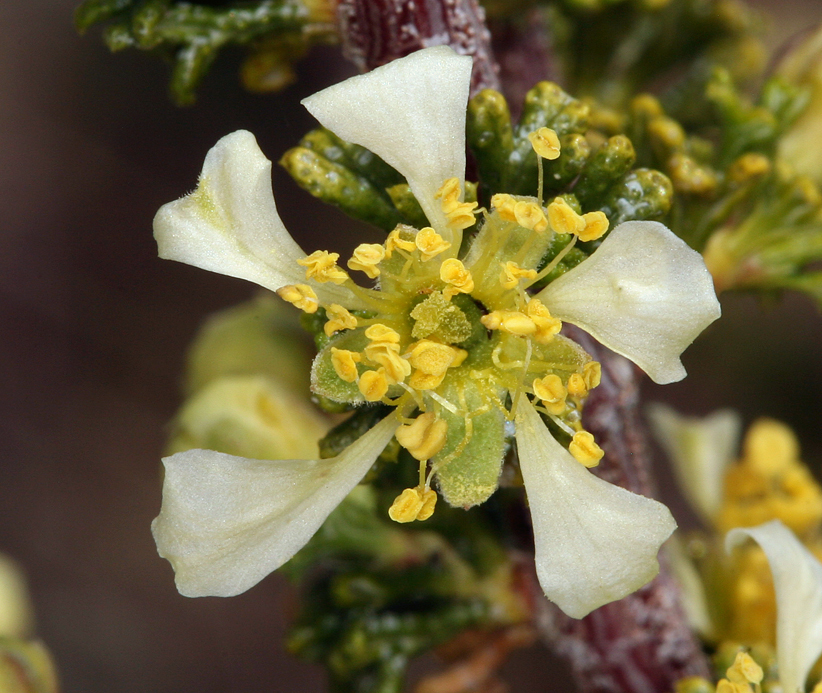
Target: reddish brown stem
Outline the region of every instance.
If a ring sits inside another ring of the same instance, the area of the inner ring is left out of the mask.
[[[428,46],[447,44],[459,53],[472,56],[474,60],[471,95],[485,88],[499,89],[498,71],[490,45],[491,36],[485,24],[485,12],[476,0],[339,0],[337,13],[344,54],[362,71],[369,70]]]

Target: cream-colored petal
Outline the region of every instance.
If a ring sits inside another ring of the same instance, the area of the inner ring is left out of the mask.
[[[311,114],[323,125],[342,138],[371,150],[403,175],[434,228],[458,249],[461,233],[448,230],[439,200],[433,196],[445,180],[454,177],[463,182],[465,170],[465,123],[472,65],[470,56],[459,56],[447,45],[424,49],[328,88],[301,101]]]
[[[722,500],[724,475],[727,467],[734,459],[739,449],[741,422],[739,415],[731,410],[720,410],[704,418],[684,417],[665,405],[654,403],[648,407],[647,412],[653,431],[672,462],[680,486],[691,504],[710,526],[713,522]]]
[[[166,471],[161,512],[151,525],[159,553],[170,561],[175,571],[178,590],[185,596],[234,596],[247,590],[291,558],[314,534],[333,510],[359,482],[390,440],[398,423],[392,414],[375,426],[335,458],[320,460],[253,460],[205,450],[190,450],[164,459]]]
[[[581,327],[606,346],[635,362],[656,382],[662,384],[678,381],[687,375],[678,357],[704,328],[720,316],[720,307],[716,297],[711,277],[701,257],[661,223],[648,221],[630,221],[617,226],[590,258],[549,284],[538,296],[556,317]]]
[[[271,163],[261,152],[253,135],[247,131],[240,130],[223,137],[207,154],[196,190],[189,195],[161,207],[154,219],[154,233],[160,256],[230,276],[249,280],[273,291],[289,284],[305,283],[305,270],[296,262],[306,255],[288,233],[278,214],[271,187]],[[314,287],[321,301],[342,303],[347,306],[359,305],[348,289],[333,285],[318,285]]]
[[[805,690],[805,683],[811,668],[822,652],[822,564],[799,541],[793,533],[777,519],[756,527],[732,529],[726,536],[726,547],[728,551],[741,544],[749,537],[755,540],[765,552],[772,572],[776,595],[777,613],[777,661],[783,693],[794,693]]]
[[[530,507],[535,539],[535,555],[538,578],[546,596],[571,617],[581,618],[598,607],[626,596],[651,580],[658,572],[657,552],[676,526],[668,509],[660,503],[603,481],[578,462],[554,439],[531,404],[522,398],[516,414],[516,435],[520,464]]]

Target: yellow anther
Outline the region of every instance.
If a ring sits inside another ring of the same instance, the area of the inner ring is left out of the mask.
[[[582,215],[585,225],[583,231],[579,233],[579,239],[585,242],[599,239],[605,234],[609,227],[609,222],[605,214],[601,211],[594,211]]]
[[[412,252],[416,247],[413,238],[414,234],[412,227],[400,225],[389,233],[385,243],[385,258],[391,258],[394,250],[399,249],[408,252]],[[406,238],[403,238],[403,232],[405,232]]]
[[[349,350],[339,349],[331,347],[331,359],[332,365],[337,375],[345,382],[354,382],[358,376],[358,372],[356,364],[361,361],[361,354]]]
[[[522,312],[514,311],[494,311],[481,318],[481,322],[487,329],[494,330],[498,329],[508,333],[520,336],[533,336],[537,331],[537,327],[534,321]]]
[[[400,335],[394,330],[382,324],[378,323],[368,327],[365,331],[365,335],[375,346],[381,346],[396,345],[396,350],[399,351]]]
[[[532,388],[535,394],[543,403],[550,413],[557,416],[563,414],[566,408],[566,401],[567,391],[558,375],[553,374],[549,374],[541,379],[535,379],[532,384]]]
[[[446,214],[456,206],[460,204],[461,187],[460,180],[453,176],[445,181],[435,194],[435,199],[442,199],[442,206],[443,210]]]
[[[458,357],[458,352],[462,351],[451,346],[424,339],[415,344],[408,354],[410,363],[415,368],[429,375],[443,375]]]
[[[589,361],[583,367],[583,371],[582,375],[585,381],[585,384],[589,391],[593,389],[599,385],[601,381],[601,366],[600,362],[594,361]]]
[[[494,194],[491,199],[491,206],[497,211],[499,215],[504,221],[515,222],[516,218],[514,211],[517,201],[513,196],[506,194]]]
[[[588,395],[588,387],[582,374],[578,373],[572,373],[567,382],[567,387],[569,395],[575,398],[582,398]]]
[[[569,446],[569,451],[577,461],[589,468],[597,466],[604,454],[603,450],[596,443],[592,434],[584,430],[575,433]]]
[[[339,257],[339,253],[329,253],[326,251],[319,250],[304,258],[296,262],[302,266],[306,267],[306,278],[315,280],[321,283],[331,282],[339,285],[345,282],[348,278],[347,273],[337,266],[336,262]]]
[[[422,261],[427,261],[451,247],[450,242],[445,241],[433,228],[427,227],[420,230],[417,234],[415,240],[415,245],[419,249]]]
[[[445,377],[446,373],[445,371],[439,374],[428,374],[420,370],[415,370],[412,374],[408,381],[408,385],[415,390],[420,391],[436,389],[441,384]]]
[[[395,499],[388,511],[389,517],[396,522],[405,523],[417,520],[423,521],[429,518],[433,514],[437,498],[436,493],[430,489],[421,490],[416,487],[406,489]]]
[[[562,326],[561,320],[551,316],[549,310],[537,298],[532,298],[527,305],[526,312],[528,316],[534,323],[536,327],[534,338],[538,343],[546,344],[553,340],[554,336],[561,330]]]
[[[423,504],[417,515],[417,520],[424,521],[428,519],[433,515],[437,501],[437,493],[431,489],[427,489],[422,492]]]
[[[288,285],[278,289],[276,293],[284,300],[292,304],[307,313],[315,313],[319,305],[317,296],[313,289],[308,285],[304,284]]]
[[[514,213],[516,221],[522,227],[541,233],[548,227],[548,220],[539,204],[528,201],[519,201],[514,206]]]
[[[446,212],[446,218],[448,227],[454,230],[461,230],[472,226],[475,222],[475,211],[477,207],[477,202],[464,202],[458,204],[449,211]]]
[[[350,269],[362,271],[366,273],[369,278],[374,279],[379,276],[380,271],[377,266],[384,258],[386,254],[386,250],[382,245],[376,244],[360,244],[354,251],[347,264]]]
[[[660,116],[665,113],[658,99],[648,94],[642,94],[633,98],[630,105],[633,111],[644,116],[649,117]]]
[[[557,198],[547,207],[549,222],[552,230],[557,233],[564,234],[578,234],[584,231],[586,223],[582,216],[578,214],[563,198]]]
[[[534,279],[537,275],[537,271],[533,269],[526,269],[522,268],[512,261],[508,261],[502,265],[503,269],[500,280],[501,286],[505,289],[510,289],[515,288],[521,279]]]
[[[455,258],[451,258],[444,261],[440,268],[440,278],[449,285],[442,293],[448,298],[460,293],[471,293],[474,289],[474,281],[470,272],[466,269],[461,261]]]
[[[386,394],[388,389],[388,381],[384,369],[381,368],[377,370],[369,370],[364,372],[359,378],[358,387],[361,393],[366,400],[370,402],[380,401]]]
[[[756,663],[750,655],[744,652],[739,651],[736,656],[732,666],[727,669],[726,676],[732,683],[749,684],[759,684],[762,682],[764,675],[763,669]]]
[[[412,423],[403,425],[398,428],[395,435],[400,445],[409,451],[412,456],[421,461],[429,459],[438,453],[446,444],[447,424],[444,420],[436,418],[434,412],[427,412],[417,417]]]
[[[534,150],[541,157],[550,160],[556,160],[560,155],[560,144],[559,139],[555,131],[546,127],[541,127],[536,131],[529,134],[528,138],[531,143]]]
[[[377,344],[371,343],[365,350],[366,357],[371,361],[381,366],[384,371],[389,384],[395,384],[404,381],[407,376],[411,373],[411,367],[410,363],[399,355],[393,344]]]
[[[337,304],[331,304],[326,310],[328,320],[324,326],[324,331],[327,336],[331,336],[335,331],[347,330],[356,328],[357,324],[357,319],[345,308]]]

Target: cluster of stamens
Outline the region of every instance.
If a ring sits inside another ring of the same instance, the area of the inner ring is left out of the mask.
[[[472,333],[471,321],[454,301],[459,296],[471,296],[478,283],[470,268],[454,256],[453,245],[431,226],[418,230],[401,224],[389,234],[384,244],[361,244],[354,251],[346,266],[380,282],[380,290],[360,288],[338,264],[339,254],[317,251],[297,262],[306,268],[306,280],[345,286],[372,308],[356,315],[337,303],[322,306],[326,311],[325,335],[333,338],[337,333],[360,329],[367,343],[356,350],[330,345],[330,365],[342,383],[355,384],[364,401],[395,405],[402,424],[397,430],[396,439],[420,464],[420,486],[402,491],[388,513],[397,522],[427,519],[433,512],[437,494],[429,488],[432,474],[466,446],[465,439],[426,473],[428,462],[445,448],[448,438],[448,423],[437,413],[442,408],[465,415],[467,431],[473,413],[436,392],[452,369],[460,369],[470,352],[459,345]],[[544,207],[541,200],[498,194],[491,199],[492,209],[502,222],[511,222],[535,234],[572,234],[569,245],[541,272],[510,259],[480,268],[485,292],[493,291],[497,310],[480,309],[479,321],[489,337],[511,335],[528,341],[526,361],[502,364],[497,346],[486,368],[471,368],[468,376],[476,383],[491,381],[482,412],[498,406],[512,420],[520,392],[531,393],[539,410],[553,418],[573,437],[568,450],[584,466],[595,466],[604,454],[590,434],[581,428],[579,412],[589,391],[600,383],[600,364],[590,361],[564,378],[551,371],[527,383],[532,345],[549,345],[563,325],[538,298],[529,297],[525,290],[552,269],[577,240],[586,241],[602,237],[609,225],[602,211],[580,214],[561,196]],[[489,218],[488,210],[477,210],[477,202],[461,202],[462,191],[458,178],[446,180],[437,193],[449,228],[455,231],[474,226],[478,212]],[[307,313],[315,313],[322,304],[309,283],[283,286],[277,294]],[[553,131],[543,127],[529,138],[541,160],[559,157],[559,141]],[[512,391],[509,405],[497,393],[502,375],[496,375],[495,366],[507,369],[520,367],[522,374]],[[421,413],[414,418],[406,417],[417,408]],[[449,328],[436,329],[438,319]]]

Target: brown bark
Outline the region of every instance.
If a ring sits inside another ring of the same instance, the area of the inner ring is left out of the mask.
[[[490,33],[485,24],[485,12],[476,0],[339,0],[337,13],[344,53],[360,70],[364,72],[426,47],[445,44],[451,46],[458,53],[472,56],[474,60],[471,90],[472,96],[484,88],[499,89],[498,69],[492,53]]]

